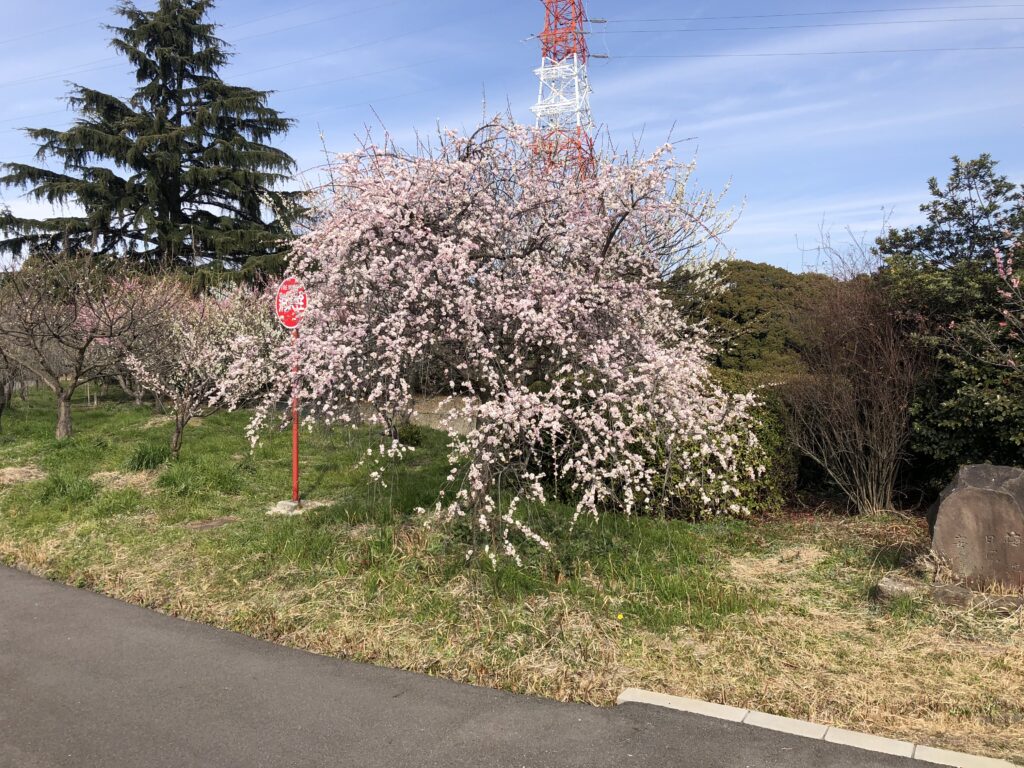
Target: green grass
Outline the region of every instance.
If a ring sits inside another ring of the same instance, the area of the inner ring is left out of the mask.
[[[247,413],[220,413],[188,425],[180,458],[169,456],[170,420],[113,397],[94,407],[75,402],[73,438],[59,443],[53,439],[54,408],[46,392],[37,392],[5,414],[0,443],[0,467],[36,467],[40,477],[0,486],[0,561],[185,617],[320,652],[562,699],[607,704],[629,684],[904,737],[931,734],[930,743],[1003,756],[1024,755],[1024,747],[1004,748],[1006,730],[1024,729],[1024,713],[1001,680],[1024,673],[1024,633],[1018,624],[958,615],[908,600],[883,607],[870,601],[871,588],[887,570],[909,567],[926,545],[920,524],[897,519],[858,521],[843,517],[686,521],[608,515],[571,526],[572,508],[556,503],[527,509],[532,527],[557,545],[553,553],[529,551],[525,568],[464,556],[471,543],[462,534],[425,527],[415,508],[431,506],[447,474],[445,435],[419,426],[407,435],[418,449],[388,476],[386,488],[368,483],[369,467],[359,464],[374,436],[363,429],[318,430],[302,433],[303,497],[327,503],[296,518],[267,517],[266,509],[290,493],[290,431],[273,431],[252,451],[244,435]],[[189,525],[215,520],[226,524],[201,530]],[[978,654],[963,650],[968,639]]]
[[[10,412],[0,453],[0,464],[34,463],[47,473],[47,479],[7,490],[0,501],[0,509],[20,511],[4,518],[4,527],[32,539],[47,536],[55,526],[103,519],[102,536],[130,548],[139,539],[138,516],[148,513],[166,528],[162,534],[190,544],[198,556],[210,559],[222,578],[257,580],[286,569],[360,572],[369,595],[396,578],[395,532],[420,523],[413,509],[432,504],[447,472],[444,434],[425,428],[414,428],[417,450],[383,488],[368,483],[368,468],[357,466],[372,436],[358,429],[320,430],[303,434],[303,498],[332,502],[295,520],[267,519],[262,513],[290,491],[290,434],[273,432],[252,452],[244,436],[246,413],[220,413],[189,426],[180,459],[171,461],[167,447],[171,427],[148,409],[116,401],[90,408],[81,403],[74,413],[76,435],[60,444],[50,437],[50,399],[40,392],[29,403]],[[570,533],[571,509],[561,504],[530,510],[533,525],[560,543],[554,556],[533,550],[526,569],[502,562],[496,569],[482,557],[465,562],[469,541],[437,535],[432,539],[430,559],[418,564],[411,576],[442,587],[449,580],[469,576],[474,586],[511,605],[527,596],[566,592],[595,610],[610,603],[630,621],[650,630],[667,630],[679,625],[714,627],[726,616],[751,609],[759,601],[715,575],[721,559],[752,544],[746,523],[722,520],[700,525],[606,516],[600,521],[584,520]],[[92,479],[98,472],[155,472],[152,493],[104,489]],[[228,515],[242,517],[241,523],[199,536],[171,526]],[[345,536],[346,529],[369,525],[372,534],[357,543]]]

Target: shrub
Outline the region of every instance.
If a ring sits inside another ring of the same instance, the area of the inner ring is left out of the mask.
[[[801,315],[803,345],[799,353],[806,372],[790,378],[782,389],[790,437],[803,453],[819,465],[860,514],[893,510],[897,476],[906,462],[911,433],[910,410],[916,388],[927,371],[928,362],[912,340],[888,298],[867,249],[856,242],[848,252],[835,251],[826,239],[822,249],[830,260],[835,278],[822,288],[819,301]]]
[[[41,498],[43,502],[54,504],[63,508],[73,504],[81,504],[90,500],[95,494],[97,489],[95,484],[88,479],[67,471],[58,471],[50,474],[44,482]]]

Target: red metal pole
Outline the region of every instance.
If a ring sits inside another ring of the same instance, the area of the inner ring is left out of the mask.
[[[292,417],[292,502],[300,503],[299,486],[299,420],[298,397],[298,382],[297,345],[299,334],[297,328],[293,332],[293,337],[296,347],[295,353],[296,357],[292,367],[293,379]]]

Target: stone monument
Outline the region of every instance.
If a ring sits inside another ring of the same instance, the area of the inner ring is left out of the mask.
[[[994,584],[1010,587],[1024,587],[1024,469],[991,465],[967,465],[961,469],[931,510],[933,552],[946,562],[956,575],[972,587],[981,588]]]

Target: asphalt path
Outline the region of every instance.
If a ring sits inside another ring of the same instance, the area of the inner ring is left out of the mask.
[[[393,768],[564,768],[642,767],[702,768],[912,768],[920,763],[639,704],[602,708],[559,703],[311,654],[171,617],[0,566],[0,768],[310,768],[314,767]]]

